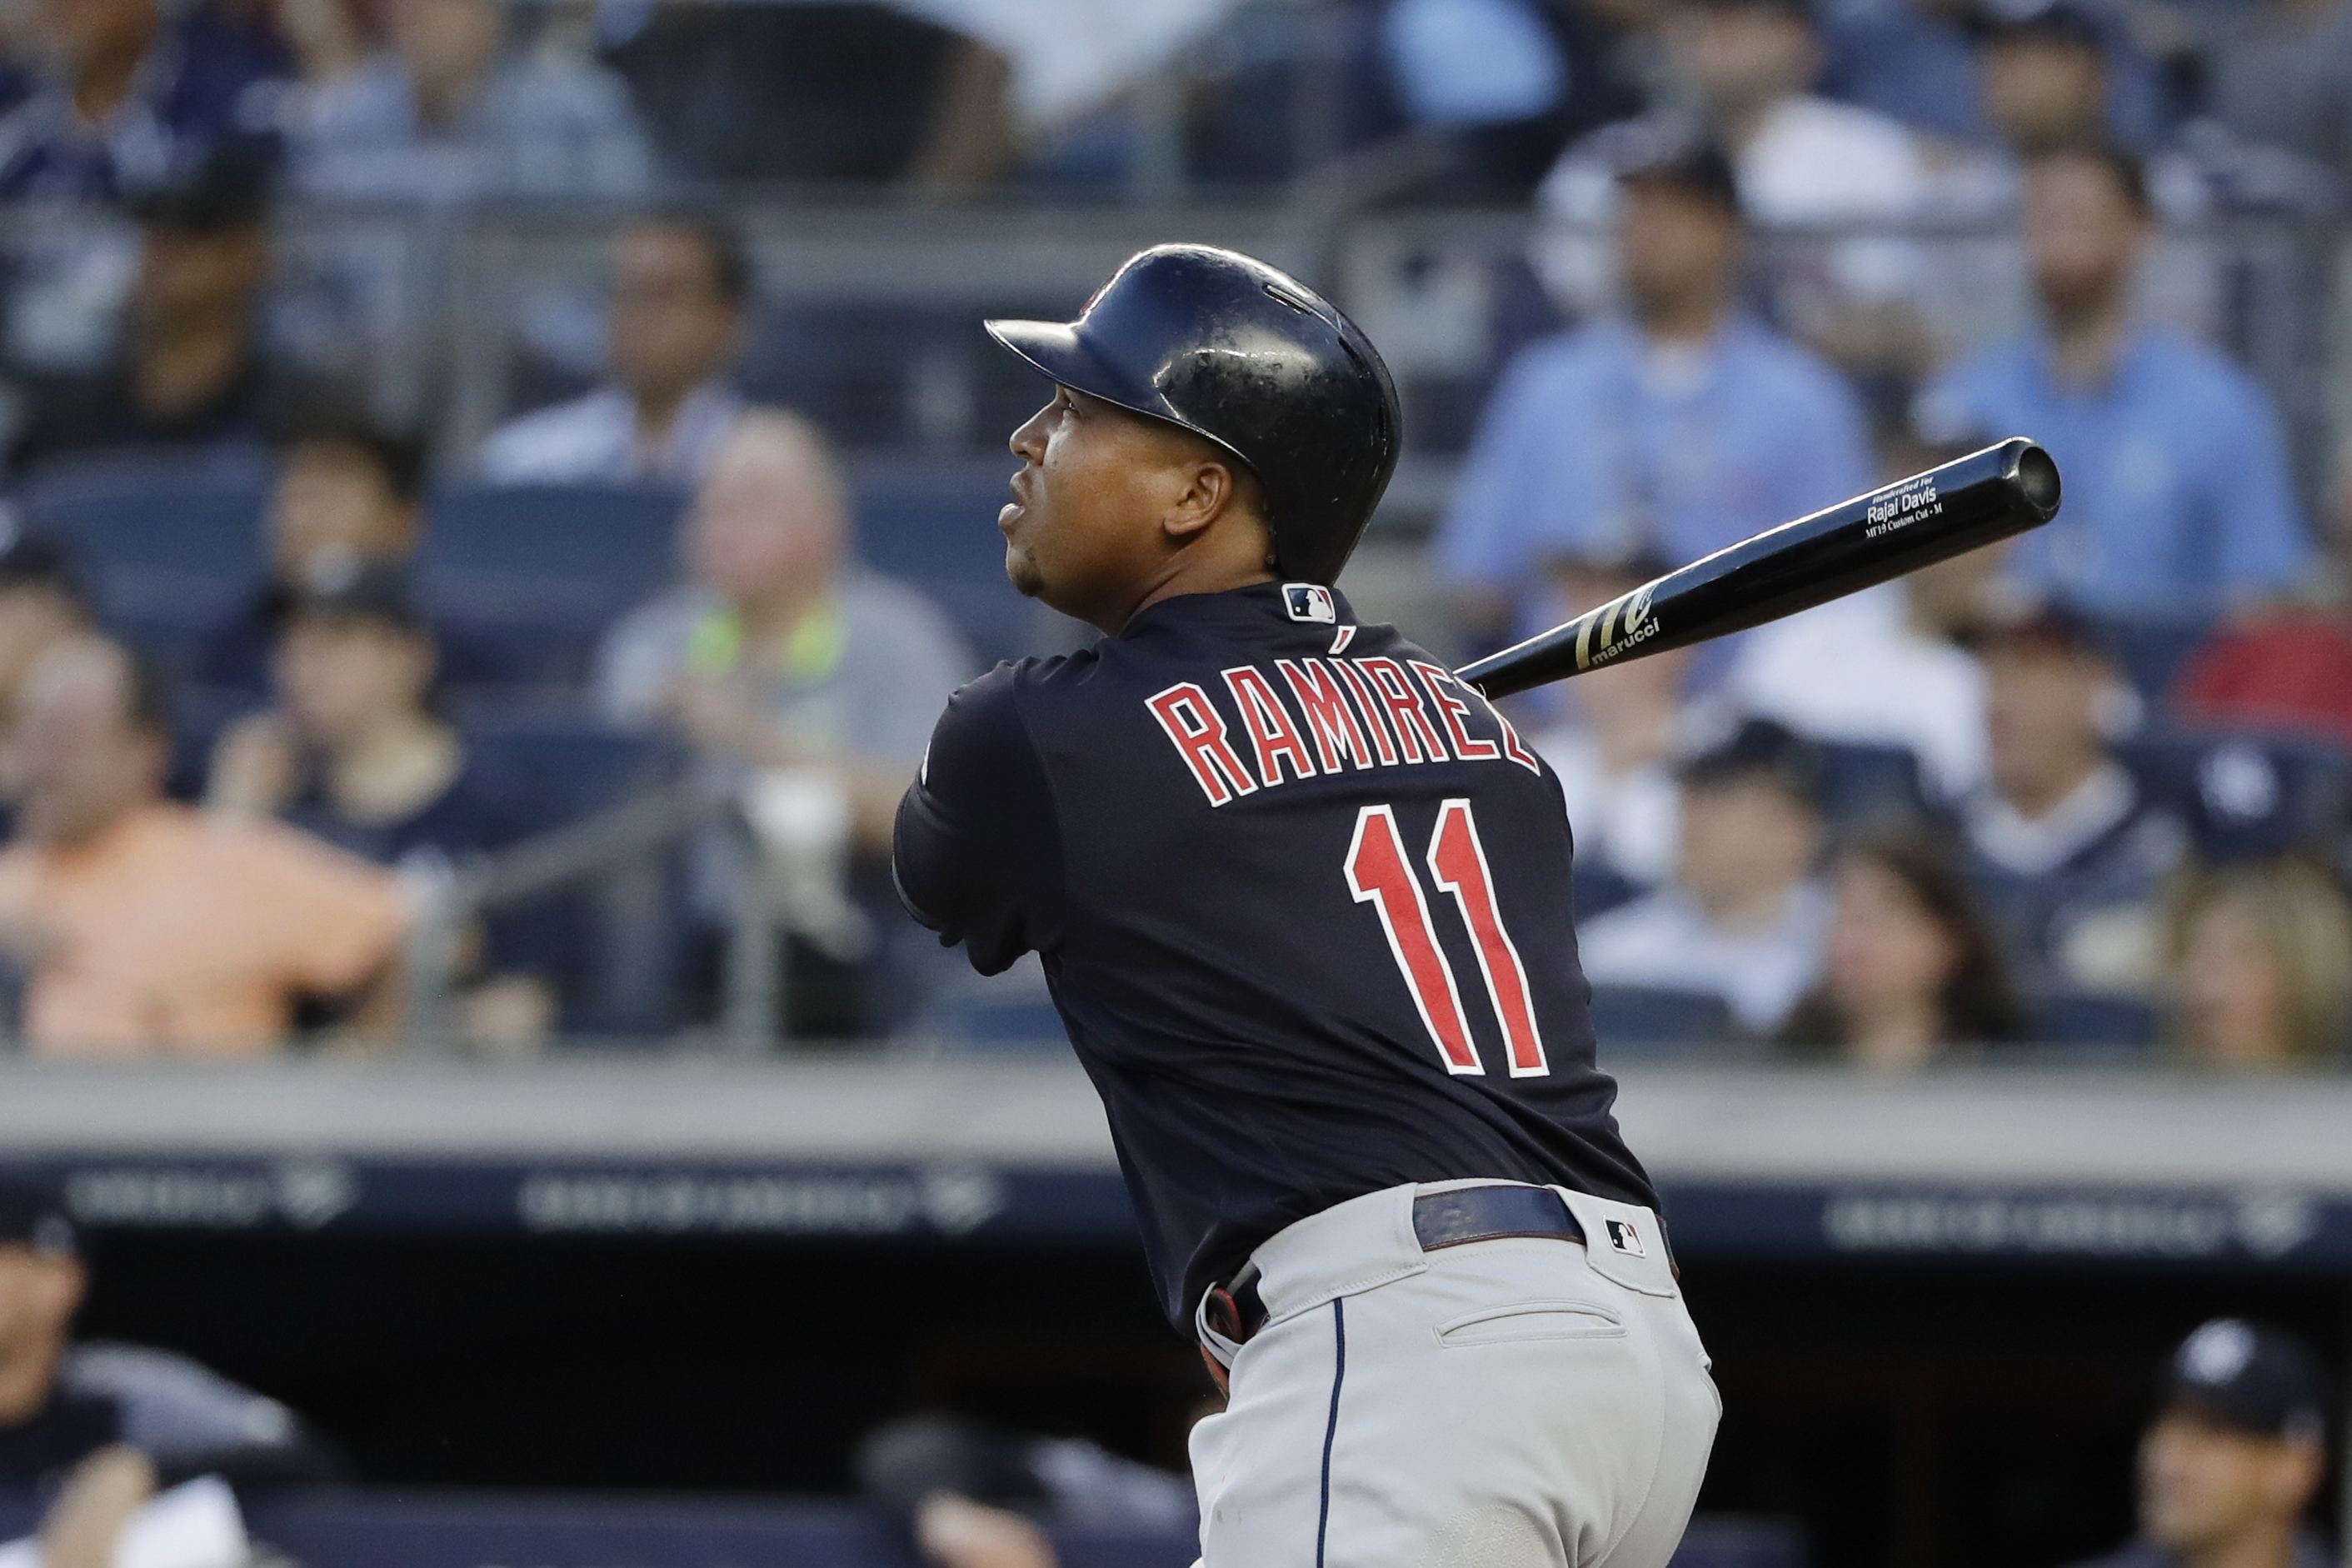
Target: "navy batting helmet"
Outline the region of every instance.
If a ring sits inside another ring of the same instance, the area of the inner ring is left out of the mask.
[[[1291,579],[1329,584],[1350,556],[1393,471],[1400,447],[1401,422],[1394,385],[1378,353],[1359,329],[1327,300],[1277,269],[1235,252],[1199,245],[1166,245],[1130,257],[1072,323],[990,320],[985,327],[1000,343],[1057,383],[1200,434],[1243,459],[1262,489],[1278,568]]]

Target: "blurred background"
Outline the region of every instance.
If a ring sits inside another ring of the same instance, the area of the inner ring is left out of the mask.
[[[2044,441],[2066,475],[2065,513],[2039,535],[1738,638],[1528,694],[1512,715],[1562,778],[1601,1058],[1654,1177],[1728,1410],[1685,1568],[2325,1563],[2351,1502],[2336,1413],[2352,1371],[2352,3],[2280,0],[0,0],[0,1538],[40,1531],[52,1564],[673,1568],[1189,1563],[1184,1434],[1213,1390],[1153,1306],[1104,1123],[1031,963],[983,983],[898,909],[888,825],[948,691],[999,659],[1078,648],[1093,635],[1012,593],[995,530],[1015,427],[1048,391],[981,332],[985,316],[1071,317],[1126,255],[1171,238],[1245,248],[1328,292],[1381,346],[1404,396],[1405,456],[1342,590],[1449,659],[1474,658],[1768,526],[2013,433]]]

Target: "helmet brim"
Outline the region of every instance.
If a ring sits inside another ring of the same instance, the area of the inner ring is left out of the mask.
[[[1188,430],[1247,463],[1246,458],[1231,443],[1179,416],[1154,386],[1138,384],[1093,350],[1073,323],[998,319],[984,321],[983,328],[999,344],[1048,379],[1139,415]]]

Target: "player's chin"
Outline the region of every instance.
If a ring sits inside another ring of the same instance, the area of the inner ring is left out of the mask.
[[[1019,542],[1008,539],[1005,552],[1005,575],[1017,592],[1029,598],[1039,598],[1044,593],[1046,585],[1045,576],[1028,550]]]

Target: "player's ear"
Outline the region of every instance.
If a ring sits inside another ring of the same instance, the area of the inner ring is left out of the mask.
[[[1187,462],[1180,471],[1181,489],[1174,502],[1163,516],[1163,531],[1178,544],[1191,542],[1234,507],[1238,493],[1238,482],[1233,466],[1217,458],[1196,458]]]

